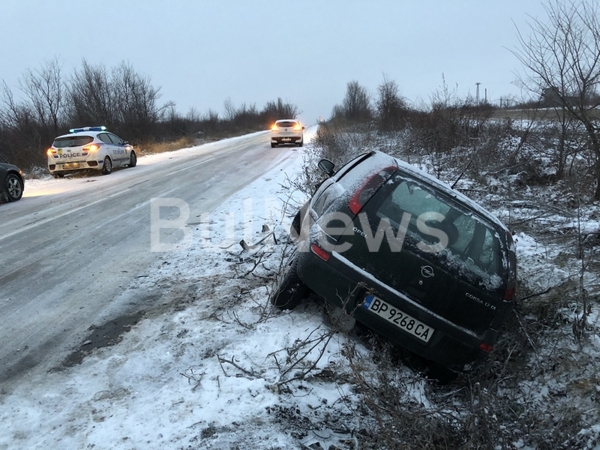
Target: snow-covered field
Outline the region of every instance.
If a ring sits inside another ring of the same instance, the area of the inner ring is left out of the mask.
[[[303,194],[289,190],[289,180],[294,178],[302,166],[304,152],[298,151],[291,162],[276,167],[260,179],[228,199],[218,210],[194,224],[192,239],[176,250],[163,253],[158,262],[122,294],[160,289],[162,300],[114,345],[93,350],[81,363],[31,377],[13,390],[0,392],[0,449],[219,449],[360,448],[357,433],[373,424],[372,418],[359,413],[364,400],[348,366],[348,355],[368,368],[372,351],[354,334],[335,332],[317,300],[307,302],[291,313],[272,309],[267,298],[285,253],[290,250],[287,239],[291,210],[303,200]],[[505,391],[503,395],[514,396],[514,408],[544,409],[545,404],[580,402],[588,425],[572,448],[600,448],[600,382],[598,367],[600,356],[599,318],[595,304],[588,318],[590,331],[584,347],[566,334],[552,345],[546,342],[534,351],[532,366],[550,352],[562,351],[574,365],[585,360],[585,365],[570,372],[552,372],[540,363],[539,378],[521,380],[519,393]],[[516,235],[520,276],[531,281],[531,290],[544,290],[578,274],[568,262],[561,268],[555,260],[561,251],[523,232]],[[451,407],[435,399],[457,397],[471,381],[467,378],[441,392],[432,388],[431,382],[399,364],[394,375],[401,378],[402,402],[433,415],[463,416],[457,399]],[[530,448],[522,441],[491,443],[493,448]],[[239,243],[242,239],[252,247],[245,251]],[[576,309],[565,306],[571,320]]]

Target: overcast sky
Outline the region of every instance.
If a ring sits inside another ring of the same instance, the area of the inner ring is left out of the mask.
[[[179,113],[186,114],[192,107],[202,114],[211,109],[222,114],[224,101],[229,98],[234,106],[255,104],[259,110],[269,101],[279,97],[298,106],[302,113],[299,117],[307,124],[314,123],[318,117],[328,118],[335,104],[342,103],[348,81],[358,81],[374,96],[384,77],[397,83],[403,96],[416,105],[430,100],[432,94],[441,88],[443,76],[451,89],[458,87],[459,95],[476,95],[476,82],[480,83],[480,96],[495,102],[508,95],[520,95],[514,83],[520,65],[510,50],[517,46],[515,25],[527,33],[529,16],[545,19],[543,3],[537,0],[307,0],[281,1],[236,0],[0,0],[0,77],[18,97],[18,82],[28,69],[37,70],[50,60],[58,59],[67,77],[84,61],[111,69],[126,61],[139,74],[148,77],[161,94],[160,104],[173,100]]]

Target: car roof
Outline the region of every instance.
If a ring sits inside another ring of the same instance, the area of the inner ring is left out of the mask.
[[[95,126],[93,127],[85,127],[73,128],[69,130],[69,133],[58,136],[54,139],[64,138],[62,137],[80,136],[82,135],[95,137],[99,134],[109,132],[105,126]]]
[[[276,121],[276,123],[283,122],[298,122],[298,120],[296,119],[280,119]]]
[[[80,132],[69,133],[67,134],[61,135],[56,137],[55,140],[61,138],[66,138],[76,136],[87,136],[94,137],[100,134],[108,132],[106,131],[82,131]]]

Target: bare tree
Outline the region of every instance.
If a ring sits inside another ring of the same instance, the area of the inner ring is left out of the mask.
[[[369,96],[367,90],[356,81],[352,81],[347,84],[346,95],[342,104],[342,109],[344,116],[347,120],[361,122],[370,120],[372,116],[372,111]]]
[[[232,122],[233,122],[234,119],[236,115],[236,110],[235,106],[232,101],[229,97],[224,101],[223,109],[224,107],[224,112],[225,120]]]
[[[20,83],[21,89],[26,95],[31,103],[32,109],[36,119],[43,128],[51,128],[53,134],[57,134],[64,116],[65,85],[62,79],[61,68],[57,58],[46,63],[41,69],[34,71],[28,70]]]
[[[598,112],[600,101],[597,94],[600,83],[600,13],[598,3],[590,0],[560,2],[551,0],[545,8],[549,19],[547,23],[534,18],[530,24],[531,32],[529,36],[524,36],[518,29],[519,47],[513,52],[527,71],[519,80],[529,90],[539,95],[544,94],[546,104],[553,104],[582,124],[586,132],[590,146],[595,156],[593,171],[596,183],[594,198],[600,201],[600,132]]]
[[[80,126],[91,125],[98,125],[103,124],[109,126],[117,122],[112,99],[112,91],[110,81],[104,66],[93,66],[83,60],[81,71],[76,71],[71,82],[69,94],[70,99],[69,106],[69,113],[70,123]]]
[[[112,108],[114,110],[115,118],[128,135],[138,139],[151,133],[152,127],[159,121],[160,113],[157,104],[160,89],[154,87],[148,77],[143,77],[136,72],[131,65],[124,62],[112,71],[112,79],[110,80]]]
[[[279,96],[276,101],[271,101],[267,102],[263,109],[261,113],[264,117],[265,124],[268,128],[275,121],[279,119],[295,119],[300,113],[300,112],[297,106],[293,104],[288,102],[284,102]]]
[[[382,130],[389,131],[403,127],[401,121],[407,109],[405,100],[398,94],[398,86],[395,81],[387,79],[385,75],[383,82],[378,88],[378,97],[376,103],[377,118],[379,122],[379,126]]]

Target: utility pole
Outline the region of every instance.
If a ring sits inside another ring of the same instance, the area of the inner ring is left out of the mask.
[[[481,83],[480,82],[476,82],[476,105],[479,105],[479,87]]]

